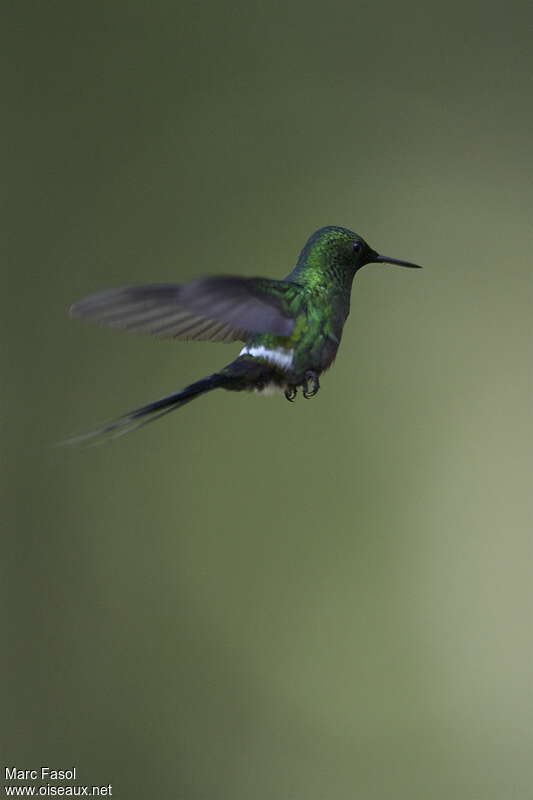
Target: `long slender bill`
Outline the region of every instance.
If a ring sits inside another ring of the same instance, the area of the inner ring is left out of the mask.
[[[375,262],[386,263],[405,267],[412,268],[422,268],[421,266],[407,261],[397,259],[382,255],[378,255],[374,260]]]

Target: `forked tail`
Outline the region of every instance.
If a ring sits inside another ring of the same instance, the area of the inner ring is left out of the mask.
[[[102,427],[89,433],[66,440],[62,443],[69,445],[83,444],[98,444],[107,439],[115,439],[143,426],[188,403],[200,395],[217,388],[228,386],[232,381],[232,376],[228,374],[216,373],[192,384],[180,391],[172,394],[133,410],[111,421]]]

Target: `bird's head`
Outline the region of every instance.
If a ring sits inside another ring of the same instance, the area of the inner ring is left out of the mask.
[[[353,276],[357,270],[370,263],[384,263],[417,269],[420,265],[382,255],[373,250],[362,237],[350,230],[335,226],[327,226],[316,231],[308,240],[300,255],[298,266],[316,268],[325,271],[342,269]]]

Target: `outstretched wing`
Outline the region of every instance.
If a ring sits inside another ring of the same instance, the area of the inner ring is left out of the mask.
[[[158,284],[111,289],[90,295],[70,307],[70,314],[104,326],[115,327],[166,338],[219,341],[225,342],[244,340],[254,333],[270,333],[281,336],[289,336],[295,323],[290,314],[286,297],[288,285],[281,281],[233,276],[213,276],[196,280],[184,285]]]

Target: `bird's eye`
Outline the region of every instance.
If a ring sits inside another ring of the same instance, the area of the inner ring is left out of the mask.
[[[362,249],[362,244],[359,242],[354,242],[352,246],[353,248],[353,252],[356,253],[360,253]]]

